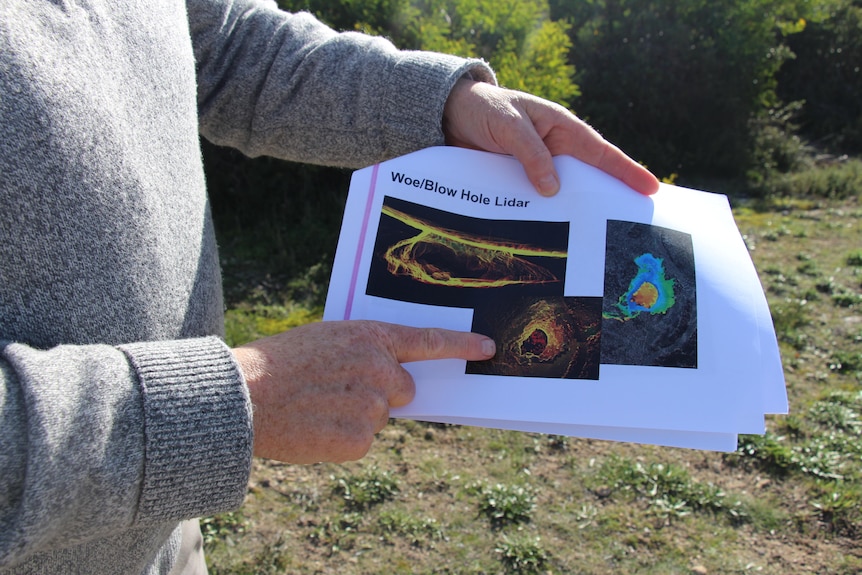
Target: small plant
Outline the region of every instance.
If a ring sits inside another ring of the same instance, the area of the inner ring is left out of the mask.
[[[575,514],[575,518],[579,529],[583,529],[593,524],[599,512],[595,506],[591,504],[583,504]]]
[[[736,454],[748,460],[755,462],[758,467],[770,474],[776,476],[784,476],[795,467],[792,448],[785,444],[782,437],[777,437],[768,432],[763,435],[739,435]]]
[[[398,483],[391,473],[387,471],[381,471],[375,467],[370,467],[359,475],[351,475],[333,478],[333,493],[340,496],[343,500],[346,508],[351,511],[362,511],[376,505],[392,499],[399,490]]]
[[[843,292],[836,293],[831,296],[834,304],[840,307],[845,307],[845,308],[854,306],[862,302],[862,295],[856,293],[851,291],[841,291]]]
[[[547,444],[550,449],[558,451],[565,451],[569,448],[570,442],[569,437],[562,435],[547,435]]]
[[[308,535],[309,541],[315,546],[327,548],[329,556],[342,550],[348,550],[354,548],[357,531],[362,522],[362,516],[358,513],[347,513],[336,519],[327,518],[317,525]]]
[[[247,524],[247,522],[239,512],[228,512],[219,515],[201,518],[199,522],[204,544],[206,546],[211,545],[217,541],[244,532]]]
[[[857,486],[851,486],[846,484],[827,488],[823,494],[812,503],[821,524],[825,525],[831,533],[852,538],[858,537],[862,529],[862,494]]]
[[[848,254],[845,259],[846,265],[853,267],[862,267],[862,250],[855,250]]]
[[[512,539],[505,537],[496,545],[495,550],[504,566],[507,573],[524,574],[524,575],[541,573],[546,567],[550,558],[546,550],[542,547],[540,538],[531,538],[523,537]]]
[[[797,268],[797,271],[802,274],[812,277],[815,277],[819,275],[819,271],[817,269],[816,263],[810,260],[803,261]]]
[[[479,511],[489,519],[493,528],[498,529],[509,525],[529,522],[536,503],[536,493],[530,486],[497,484],[492,486],[477,485],[467,489],[479,495]]]
[[[862,435],[862,420],[859,413],[852,404],[844,401],[841,394],[834,394],[825,400],[816,402],[809,411],[809,415],[812,420],[826,429],[837,430],[854,435]]]
[[[806,307],[807,301],[788,298],[781,302],[771,307],[771,312],[776,333],[779,340],[783,341],[792,345],[798,349],[804,349],[807,340],[799,330],[803,327],[809,325],[808,311]]]
[[[446,540],[443,530],[434,518],[416,518],[402,511],[389,511],[381,514],[378,520],[378,527],[385,538],[395,535],[407,538],[414,547],[433,546],[433,542]]]
[[[837,288],[833,277],[830,277],[825,280],[821,280],[815,284],[815,289],[820,293],[827,295],[831,295],[836,292]]]
[[[862,188],[862,160],[850,160],[845,162],[824,167],[820,167],[797,172],[783,173],[776,173],[765,180],[761,186],[760,193],[765,197],[775,196],[788,197],[818,197],[842,199],[857,196]]]
[[[648,465],[621,458],[612,458],[603,468],[600,473],[604,481],[612,485],[615,489],[632,492],[636,497],[647,501],[650,512],[666,523],[670,519],[683,517],[694,511],[704,511],[719,515],[723,515],[735,523],[746,521],[748,517],[748,512],[740,501],[726,496],[720,488],[711,484],[704,484],[694,481],[685,469],[678,466],[659,463],[653,463]]]

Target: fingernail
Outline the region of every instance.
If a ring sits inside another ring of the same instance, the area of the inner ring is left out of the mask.
[[[560,185],[557,177],[553,174],[548,174],[540,179],[539,184],[539,191],[542,195],[549,196],[556,194],[559,190]]]
[[[494,341],[490,339],[484,339],[482,343],[481,349],[483,354],[488,357],[494,356],[496,352],[496,345]]]

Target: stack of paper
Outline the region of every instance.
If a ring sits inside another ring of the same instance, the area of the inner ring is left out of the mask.
[[[765,413],[787,413],[785,384],[773,326],[762,288],[725,196],[665,185],[652,197],[641,196],[611,176],[570,157],[555,158],[563,189],[553,198],[540,197],[528,181],[519,162],[510,157],[449,147],[427,149],[353,173],[324,316],[325,320],[370,319],[423,327],[436,327],[484,333],[497,341],[497,355],[490,361],[437,360],[405,364],[417,383],[415,401],[392,412],[393,417],[603,439],[727,451],[737,449],[737,434],[763,434]]]

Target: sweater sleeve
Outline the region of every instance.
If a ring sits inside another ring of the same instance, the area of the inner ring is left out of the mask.
[[[443,144],[442,121],[443,106],[454,83],[468,73],[478,80],[496,82],[492,71],[484,62],[429,52],[399,51],[385,39],[354,33],[336,33],[306,13],[290,14],[278,10],[273,5],[249,0],[191,0],[187,2],[197,66],[201,133],[214,143],[236,147],[251,156],[266,155],[297,161],[348,167],[359,167],[425,147]]]
[[[10,342],[0,347],[0,469],[0,564],[11,566],[35,550],[57,549],[137,526],[156,525],[239,507],[245,495],[252,453],[252,425],[247,391],[229,349],[216,337],[134,344],[116,347],[102,345],[60,346],[46,351]]]

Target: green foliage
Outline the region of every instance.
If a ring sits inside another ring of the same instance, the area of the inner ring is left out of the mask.
[[[750,186],[756,190],[764,186],[764,183],[788,173],[804,171],[813,167],[811,147],[798,135],[798,126],[796,121],[804,102],[798,101],[786,105],[781,104],[756,112],[749,123],[752,145],[749,162],[750,166],[746,174]]]
[[[808,337],[800,330],[810,323],[806,301],[793,298],[785,298],[785,300],[770,304],[770,309],[776,334],[779,340],[787,343],[799,350],[807,346]]]
[[[624,458],[613,457],[601,468],[599,478],[613,490],[631,493],[637,498],[644,500],[648,503],[650,512],[663,521],[667,521],[685,516],[692,512],[708,512],[725,517],[735,523],[748,520],[749,513],[741,501],[729,497],[717,486],[710,484],[703,484],[693,480],[685,469],[672,464],[652,463],[647,465]]]
[[[273,304],[260,294],[277,291],[311,306],[322,305],[325,295],[325,282],[332,262],[349,182],[349,172],[339,169],[300,165],[269,158],[248,158],[236,151],[201,142],[211,205],[221,252],[227,304],[249,302]]]
[[[247,522],[240,512],[227,512],[216,516],[204,517],[199,520],[204,545],[209,546],[232,535],[243,533],[247,527]]]
[[[784,33],[797,32],[807,11],[805,2],[760,0],[659,2],[648,0],[596,0],[581,2],[551,1],[552,18],[570,22],[573,43],[572,60],[578,64],[576,79],[583,93],[577,110],[587,117],[602,133],[659,174],[731,176],[744,174],[751,164],[754,142],[750,120],[777,105],[775,73],[791,54],[783,43]]]
[[[536,505],[536,491],[528,485],[508,485],[499,483],[494,485],[475,484],[467,489],[479,496],[479,511],[488,518],[493,528],[498,529],[510,525],[529,522]]]
[[[814,4],[819,8],[803,31],[789,38],[787,42],[795,57],[785,65],[778,75],[779,95],[786,101],[804,101],[805,105],[799,118],[803,132],[808,138],[838,153],[862,153],[862,65],[862,4],[857,0],[823,0]]]
[[[531,575],[541,573],[546,569],[550,556],[541,544],[541,538],[523,536],[512,538],[504,536],[496,546],[495,550],[508,573]]]
[[[349,512],[336,518],[326,518],[319,523],[315,523],[307,538],[314,546],[326,548],[329,556],[342,550],[348,550],[354,547],[358,530],[362,523],[361,513]]]
[[[858,485],[839,484],[825,487],[821,495],[815,499],[812,503],[820,523],[826,525],[830,533],[855,538],[862,532],[862,491]]]
[[[423,518],[415,517],[402,510],[383,511],[378,518],[378,527],[385,539],[395,536],[407,538],[413,547],[434,547],[434,542],[446,540],[442,527],[434,518],[427,517]]]
[[[279,333],[295,327],[320,320],[322,316],[321,307],[310,310],[300,306],[271,306],[259,304],[238,306],[225,312],[225,342],[232,347],[240,346],[253,340]]]
[[[568,60],[568,51],[571,45],[565,23],[550,21],[547,0],[345,0],[335,3],[325,0],[281,0],[279,5],[288,10],[307,9],[334,28],[342,30],[356,30],[388,37],[398,48],[429,50],[462,56],[483,58],[493,66],[502,85],[526,91],[568,106],[580,92],[573,81],[574,67]]]
[[[799,440],[794,445],[785,438],[768,433],[763,436],[740,435],[737,454],[770,474],[783,477],[795,472],[821,481],[836,482],[859,478],[862,473],[862,418],[862,393],[834,392],[811,405],[804,421],[795,432]]]
[[[846,265],[854,267],[862,267],[862,250],[855,250],[848,254],[845,260]]]
[[[333,483],[332,492],[342,498],[346,509],[350,511],[362,511],[394,498],[399,491],[398,482],[390,471],[382,471],[373,466],[365,469],[360,475],[348,475],[332,478]]]
[[[857,197],[862,193],[862,161],[856,159],[844,160],[798,172],[782,173],[770,173],[765,178],[754,183],[754,190],[760,195],[766,197],[813,197],[843,199]]]
[[[737,454],[755,461],[759,467],[768,473],[775,476],[784,476],[795,466],[792,448],[780,438],[768,432],[763,435],[740,435],[738,439]]]
[[[862,352],[857,352],[846,350],[838,350],[833,353],[832,361],[829,365],[830,369],[838,373],[854,374],[857,379],[862,379]]]

